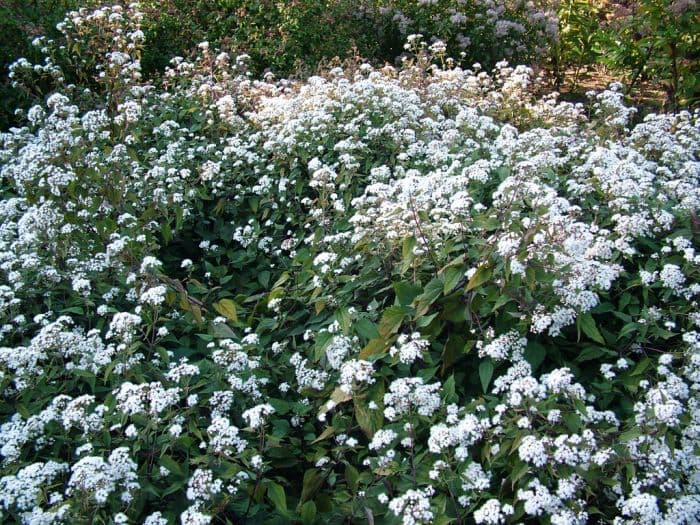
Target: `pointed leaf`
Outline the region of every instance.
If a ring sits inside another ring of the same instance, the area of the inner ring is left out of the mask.
[[[278,511],[284,514],[287,512],[287,508],[286,497],[284,488],[280,485],[274,482],[269,482],[267,489],[267,495],[270,500]]]
[[[326,439],[333,435],[335,433],[335,429],[333,426],[329,426],[315,439],[310,443],[314,444],[321,441]]]
[[[222,299],[213,305],[215,310],[226,318],[233,323],[237,323],[238,321],[236,304],[230,299]]]
[[[307,501],[301,506],[300,513],[300,517],[303,525],[312,525],[315,520],[316,515],[317,511],[315,503],[312,501]]]
[[[454,266],[446,269],[443,275],[443,293],[446,295],[452,291],[458,284],[464,275],[464,271],[462,266]]]
[[[320,470],[315,468],[306,470],[303,477],[301,498],[300,499],[302,504],[307,501],[313,498],[323,484],[324,477]]]
[[[399,329],[404,319],[411,309],[406,306],[391,306],[385,310],[379,325],[379,334],[385,337],[397,332]]]
[[[490,358],[481,362],[479,366],[479,375],[482,387],[484,393],[487,393],[489,384],[491,380],[494,370],[494,366]]]
[[[370,340],[366,346],[359,352],[358,358],[366,360],[375,355],[385,353],[391,346],[396,339],[396,336],[388,338],[380,337]]]
[[[492,274],[492,270],[488,263],[480,266],[468,281],[465,291],[469,291],[480,286],[488,281]]]
[[[383,425],[383,414],[381,410],[377,409],[371,410],[361,401],[356,399],[354,403],[355,413],[355,417],[363,432],[371,439],[376,431]]]
[[[347,485],[352,494],[357,491],[360,475],[357,469],[348,463],[345,469],[345,477]]]
[[[443,281],[439,278],[435,278],[426,285],[422,294],[421,294],[415,298],[414,302],[416,310],[415,317],[417,319],[426,313],[430,307],[443,293]]]
[[[228,339],[235,337],[235,333],[233,331],[229,326],[224,323],[219,323],[213,324],[210,324],[209,334],[217,338]]]
[[[404,281],[394,282],[393,286],[399,305],[404,306],[410,305],[414,299],[421,291],[421,287],[417,285]]]
[[[606,343],[603,337],[597,327],[595,321],[590,313],[586,313],[578,316],[577,320],[580,327],[586,335],[588,337],[596,342],[600,344],[605,345]]]
[[[356,333],[360,336],[368,340],[375,338],[379,336],[379,331],[377,325],[368,319],[366,318],[360,318],[353,326]]]

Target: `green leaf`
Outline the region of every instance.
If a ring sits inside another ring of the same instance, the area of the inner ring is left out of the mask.
[[[462,266],[458,266],[456,267],[451,267],[447,268],[443,274],[443,294],[446,295],[452,291],[458,284],[464,275],[464,271]]]
[[[324,440],[328,438],[334,434],[335,433],[335,429],[333,426],[329,426],[315,439],[310,443],[314,444]]]
[[[372,356],[385,353],[391,346],[396,339],[396,335],[388,338],[380,336],[369,341],[367,345],[360,351],[358,358],[366,360]]]
[[[494,304],[491,311],[494,312],[506,304],[512,301],[513,300],[509,295],[505,294],[500,294]]]
[[[645,357],[637,364],[633,370],[630,375],[635,376],[642,375],[647,368],[653,363],[648,357]]]
[[[617,336],[618,341],[628,335],[636,331],[637,331],[639,325],[635,322],[632,322],[625,324],[620,331]]]
[[[442,354],[442,364],[441,375],[444,375],[452,366],[463,354],[466,341],[460,334],[451,334],[448,339],[444,347]]]
[[[393,286],[399,305],[404,306],[410,305],[415,298],[421,291],[421,287],[404,281],[394,282]]]
[[[301,506],[300,513],[300,517],[303,525],[312,525],[315,520],[316,515],[317,511],[315,503],[312,501],[307,501]]]
[[[75,306],[76,307],[71,307],[65,308],[60,311],[63,314],[71,313],[73,314],[80,315],[84,315],[84,311],[83,308]]]
[[[578,433],[581,429],[582,422],[580,417],[577,413],[573,412],[566,412],[561,416],[568,430],[573,433]]]
[[[598,329],[596,325],[595,321],[590,313],[586,313],[584,314],[580,314],[577,318],[577,322],[580,327],[586,335],[588,337],[596,342],[600,344],[605,345],[606,343],[604,339]]]
[[[368,340],[373,339],[379,336],[379,331],[377,325],[368,319],[366,318],[362,318],[353,324],[356,334],[363,338]]]
[[[379,325],[379,332],[382,337],[386,337],[397,332],[401,326],[404,319],[410,311],[410,308],[406,306],[391,306],[385,310]]]
[[[347,308],[340,308],[335,312],[335,317],[339,324],[343,333],[347,335],[349,331],[351,324],[351,318],[349,312]]]
[[[536,371],[544,360],[546,354],[546,350],[544,346],[539,343],[535,341],[529,341],[526,348],[524,352],[524,356],[527,361],[531,366],[533,371]]]
[[[162,456],[159,460],[160,465],[164,467],[172,474],[179,478],[185,478],[186,474],[183,470],[181,465],[169,456]]]
[[[288,513],[287,512],[287,507],[285,491],[283,487],[277,483],[273,482],[269,482],[267,489],[267,495],[270,500],[278,511],[284,514]]]
[[[290,403],[284,400],[276,398],[268,398],[267,402],[273,407],[278,415],[282,415],[287,414],[290,410]]]
[[[511,480],[511,486],[514,487],[518,480],[519,480],[529,471],[530,465],[525,462],[517,462],[521,464],[516,468],[511,471],[511,475],[509,476]]]
[[[454,373],[443,383],[442,391],[445,395],[446,399],[449,403],[449,401],[456,396],[455,385],[456,387]]]
[[[634,427],[622,433],[619,437],[619,441],[624,443],[630,441],[639,437],[642,435],[642,430],[638,427]]]
[[[415,298],[414,303],[416,310],[415,317],[416,319],[424,315],[430,307],[443,293],[443,284],[441,278],[435,278],[428,283],[425,287],[423,293]]]
[[[376,431],[382,427],[383,421],[383,414],[381,410],[377,409],[371,410],[360,400],[354,399],[355,417],[361,428],[370,440]]]
[[[217,338],[228,339],[235,337],[235,333],[233,331],[229,326],[224,323],[217,323],[215,324],[211,323],[209,329],[209,334]]]
[[[411,237],[405,237],[402,244],[402,258],[400,270],[400,273],[403,274],[411,267],[414,261],[415,257],[413,250],[417,243],[415,237],[409,236]]]
[[[352,494],[357,491],[360,476],[358,470],[350,464],[348,463],[345,469],[345,477],[347,485]]]
[[[280,287],[288,281],[291,277],[290,273],[285,271],[280,276],[274,284],[273,289],[279,288]]]
[[[172,233],[171,228],[168,222],[164,222],[161,229],[164,241],[166,245],[169,244],[172,239]]]
[[[574,359],[578,362],[583,362],[600,358],[604,356],[614,356],[618,354],[607,349],[596,346],[590,345],[584,348],[579,355]]]
[[[622,295],[619,302],[619,310],[624,311],[625,309],[630,303],[632,299],[632,295],[630,293],[626,292],[622,294]]]
[[[186,483],[186,479],[182,478],[174,482],[163,491],[162,496],[163,497],[173,494],[179,491],[184,487]]]
[[[322,485],[324,481],[324,477],[322,473],[319,469],[314,468],[305,470],[302,485],[302,491],[300,499],[300,503],[302,504],[315,496]]]
[[[420,328],[423,328],[429,326],[432,322],[440,313],[441,312],[436,312],[432,314],[427,316],[424,315],[416,319],[416,326]]]
[[[264,287],[262,288],[267,288],[269,284],[270,278],[271,275],[269,271],[265,270],[258,273],[257,274],[257,279],[259,283]]]
[[[476,271],[469,280],[466,287],[465,291],[470,291],[482,285],[488,281],[491,277],[492,273],[492,269],[488,263],[485,263],[478,267]]]
[[[236,304],[230,299],[223,299],[213,304],[215,310],[226,318],[233,323],[237,323],[238,321]]]
[[[479,366],[479,375],[482,387],[484,393],[487,393],[489,384],[491,380],[494,371],[494,367],[493,363],[490,358],[488,358],[481,362]]]

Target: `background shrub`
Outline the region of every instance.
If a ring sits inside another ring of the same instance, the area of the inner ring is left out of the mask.
[[[54,26],[62,20],[68,10],[75,8],[80,4],[77,0],[64,0],[54,1],[38,0],[29,2],[18,0],[9,0],[0,4],[0,129],[6,129],[15,122],[13,114],[14,109],[27,103],[23,93],[12,88],[8,75],[8,66],[17,58],[23,56],[36,60],[40,55],[31,47],[30,42],[33,38],[44,35],[52,38],[59,35]]]

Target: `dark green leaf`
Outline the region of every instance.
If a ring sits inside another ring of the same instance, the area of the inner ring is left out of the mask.
[[[546,354],[546,350],[544,346],[539,343],[535,341],[529,341],[526,348],[524,352],[524,356],[525,358],[531,366],[533,371],[536,371],[544,360]]]
[[[267,495],[270,500],[278,511],[282,513],[287,513],[287,508],[286,497],[284,488],[280,485],[274,482],[269,482],[267,489]]]
[[[586,335],[586,336],[600,344],[605,345],[606,343],[603,337],[599,331],[596,325],[595,321],[590,313],[586,313],[584,314],[580,314],[577,319],[577,323]]]
[[[300,501],[301,504],[313,498],[316,494],[322,485],[324,480],[324,476],[320,470],[315,468],[306,470],[303,477],[302,490]]]
[[[312,501],[307,501],[301,506],[300,513],[300,517],[303,525],[312,525],[315,520],[316,515],[317,511],[315,503]]]
[[[353,325],[355,330],[356,334],[365,339],[369,340],[375,338],[379,336],[379,331],[377,325],[368,319],[366,318],[361,318]]]
[[[393,287],[395,292],[398,303],[402,306],[406,306],[410,305],[416,296],[419,295],[422,289],[420,286],[403,281],[393,283]]]
[[[479,375],[482,387],[483,392],[486,393],[488,392],[488,387],[492,377],[494,370],[494,366],[490,358],[487,358],[480,363],[479,368]]]
[[[442,276],[443,278],[443,292],[445,296],[454,289],[462,278],[464,274],[463,266],[457,266],[455,267],[450,267],[445,270]]]

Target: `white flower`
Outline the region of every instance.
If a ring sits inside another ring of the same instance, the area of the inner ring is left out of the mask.
[[[497,525],[500,524],[505,523],[509,516],[514,513],[514,509],[510,504],[503,505],[496,499],[490,499],[474,512],[474,519],[477,524]]]
[[[363,383],[368,384],[372,384],[376,381],[372,376],[374,371],[372,363],[364,360],[353,360],[343,363],[340,369],[340,380],[339,378],[340,387],[344,392],[350,394],[354,388]]]
[[[410,335],[402,334],[398,337],[395,345],[390,348],[390,355],[393,356],[398,355],[399,359],[402,363],[411,364],[418,359],[422,358],[423,352],[428,349],[430,345],[429,341],[421,337],[420,333],[415,332]]]
[[[165,301],[165,297],[167,290],[166,286],[159,285],[154,287],[148,288],[140,294],[139,301],[143,304],[148,304],[154,306],[159,306]]]
[[[246,421],[251,429],[256,429],[264,425],[267,416],[275,413],[275,409],[269,404],[261,404],[243,412],[242,416]]]
[[[402,525],[415,525],[431,523],[434,517],[430,504],[430,497],[434,494],[434,490],[431,486],[427,488],[415,490],[410,489],[402,495],[391,500],[388,505],[390,510],[394,515],[402,518]]]

